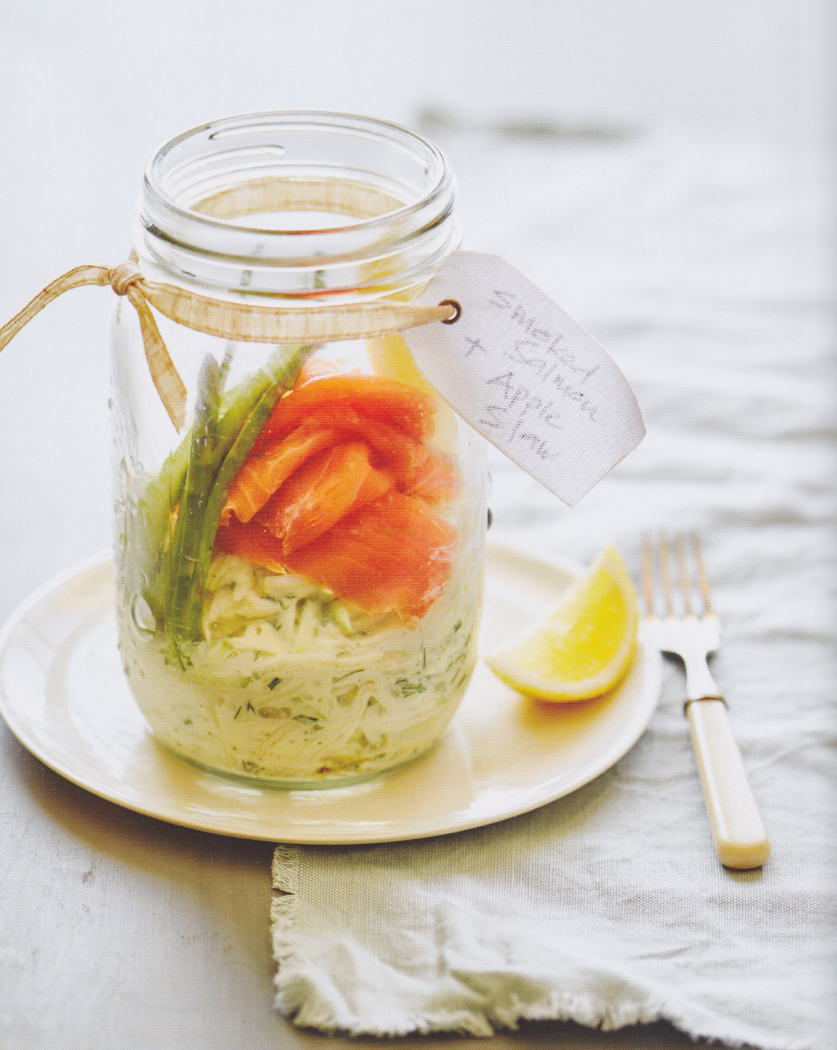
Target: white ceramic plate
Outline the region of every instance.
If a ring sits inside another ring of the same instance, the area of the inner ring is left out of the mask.
[[[443,741],[427,755],[389,775],[348,787],[302,791],[264,788],[208,774],[169,754],[155,743],[129,691],[117,649],[112,562],[105,553],[72,568],[40,588],[14,614],[0,633],[0,712],[25,748],[66,779],[123,807],[176,824],[230,836],[299,843],[363,843],[421,838],[489,824],[536,808],[572,792],[612,766],[640,738],[657,704],[661,678],[660,654],[640,647],[628,676],[615,691],[599,699],[571,705],[545,705],[526,700],[499,682],[480,660],[463,704]],[[581,571],[570,563],[543,560],[492,543],[489,547],[486,599],[481,638],[485,650],[526,624]]]

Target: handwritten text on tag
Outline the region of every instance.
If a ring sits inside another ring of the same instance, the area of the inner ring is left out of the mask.
[[[493,444],[570,506],[575,505],[607,472],[636,447],[646,432],[636,398],[627,380],[603,348],[527,278],[499,256],[455,251],[445,262],[419,299],[424,304],[454,299],[462,313],[453,323],[436,322],[402,332],[417,366],[455,411]]]

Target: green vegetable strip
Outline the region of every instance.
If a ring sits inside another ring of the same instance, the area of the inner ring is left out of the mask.
[[[224,355],[220,365],[220,390],[224,388],[236,349],[236,343],[231,341],[226,344]]]
[[[169,537],[173,509],[180,503],[187,472],[191,442],[191,433],[171,454],[164,463],[159,474],[148,483],[141,499],[140,510],[144,533],[143,565],[147,566],[149,582],[142,593],[158,622],[163,621],[168,590],[169,564],[167,545]]]
[[[199,563],[199,540],[206,507],[206,497],[211,488],[218,470],[217,444],[220,402],[220,370],[216,360],[209,354],[203,362],[198,379],[195,414],[192,427],[189,460],[176,524],[169,553],[170,577],[170,597],[167,621],[168,632],[178,651],[180,643],[197,641],[187,623],[186,616]]]
[[[187,472],[186,486],[172,546],[173,551],[178,549],[184,538],[188,539],[188,549],[181,555],[180,564],[186,559],[188,574],[178,570],[169,617],[169,632],[175,644],[197,642],[202,636],[201,624],[205,583],[221,513],[230,487],[282,394],[292,387],[304,362],[315,347],[280,348],[262,370],[236,388],[232,402],[216,427],[211,470],[198,472],[203,487],[200,491],[200,516],[191,516],[180,539],[177,533],[190,486],[191,470]],[[197,417],[193,429],[199,425]]]

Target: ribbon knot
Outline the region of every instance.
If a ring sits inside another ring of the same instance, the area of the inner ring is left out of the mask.
[[[126,296],[132,286],[145,280],[144,276],[140,270],[130,262],[124,262],[108,270],[108,278],[113,291],[120,296]]]

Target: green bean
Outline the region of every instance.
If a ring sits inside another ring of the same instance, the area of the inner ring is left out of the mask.
[[[140,554],[147,581],[143,594],[158,623],[163,622],[168,591],[168,552],[171,546],[173,513],[181,501],[189,460],[191,431],[166,460],[157,475],[149,481],[139,501],[139,518],[142,530],[142,549]]]
[[[169,568],[167,630],[179,654],[181,642],[197,641],[187,617],[195,582],[196,569],[199,563],[199,540],[206,507],[206,500],[218,470],[218,432],[220,401],[220,369],[214,357],[207,355],[200,370],[197,387],[195,416],[191,430],[190,453],[178,513],[168,557]]]

